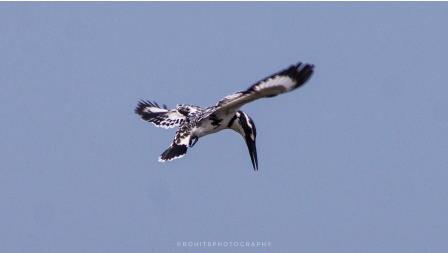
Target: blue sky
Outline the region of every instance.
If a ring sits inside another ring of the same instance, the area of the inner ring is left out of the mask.
[[[440,3],[0,3],[0,118],[0,200],[0,252],[7,252],[380,252],[447,252],[448,174],[448,111],[447,44],[448,4]],[[139,99],[148,99],[174,106],[179,102],[210,106],[224,96],[245,88],[257,80],[299,61],[316,64],[315,75],[302,89],[275,98],[260,100],[243,108],[256,122],[258,133],[259,172],[253,172],[243,139],[229,130],[202,138],[185,158],[161,165],[156,158],[169,144],[175,132],[155,128],[139,119],[132,111]],[[270,248],[199,248],[177,247],[178,241],[236,241],[270,241]]]

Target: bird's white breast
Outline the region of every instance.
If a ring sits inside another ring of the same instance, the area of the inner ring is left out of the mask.
[[[228,125],[233,115],[229,115],[231,116],[226,116],[220,121],[218,126],[211,124],[214,122],[211,120],[207,119],[203,121],[200,125],[194,128],[193,133],[195,135],[198,137],[202,137],[209,134],[215,133],[227,128]]]

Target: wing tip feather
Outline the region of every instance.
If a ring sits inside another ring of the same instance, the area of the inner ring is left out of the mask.
[[[139,115],[142,115],[147,112],[145,112],[145,108],[152,107],[158,108],[161,109],[168,110],[167,106],[164,103],[161,107],[157,102],[152,102],[148,100],[139,99],[137,106],[134,110],[135,113]]]
[[[314,72],[314,65],[312,64],[304,63],[300,62],[295,65],[293,65],[285,71],[284,75],[285,74],[298,83],[294,86],[294,89],[299,87],[306,83],[310,78]]]

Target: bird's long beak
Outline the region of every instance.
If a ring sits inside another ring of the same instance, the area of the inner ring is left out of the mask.
[[[258,169],[258,161],[257,157],[256,142],[249,137],[251,136],[246,136],[245,140],[248,148],[251,160],[251,161],[253,165],[254,170],[257,171]]]

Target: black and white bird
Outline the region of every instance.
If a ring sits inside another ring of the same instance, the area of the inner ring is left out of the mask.
[[[258,170],[258,162],[256,146],[256,128],[252,119],[244,112],[239,110],[242,106],[259,98],[272,97],[291,91],[305,84],[312,75],[314,66],[310,64],[298,63],[255,83],[246,90],[237,92],[227,96],[222,99],[215,105],[206,108],[202,108],[197,106],[183,104],[177,105],[175,109],[168,109],[165,105],[161,106],[154,102],[146,101],[140,101],[134,112],[144,120],[153,123],[156,127],[169,128],[178,127],[175,137],[169,148],[164,151],[159,158],[160,162],[168,161],[182,157],[186,154],[188,148],[194,146],[199,138],[226,129],[232,129],[241,135],[245,140],[247,145],[254,170]]]

